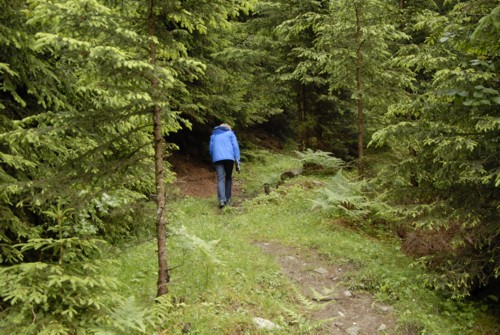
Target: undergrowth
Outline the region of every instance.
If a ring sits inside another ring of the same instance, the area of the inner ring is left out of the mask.
[[[347,284],[354,290],[365,290],[371,292],[375,299],[394,306],[398,321],[398,334],[495,334],[495,321],[483,314],[480,307],[472,303],[446,299],[426,286],[419,278],[425,274],[425,270],[402,252],[398,241],[387,234],[373,234],[361,224],[354,229],[340,220],[341,213],[313,205],[326,194],[342,203],[361,201],[354,191],[336,195],[318,191],[331,184],[330,177],[301,176],[288,181],[265,195],[261,188],[264,182],[277,182],[281,172],[300,166],[300,161],[292,157],[259,151],[242,168],[242,174],[235,177],[242,181],[247,195],[252,194],[240,207],[217,210],[215,198],[198,199],[187,197],[170,204],[168,254],[171,276],[169,299],[172,304],[170,314],[157,330],[159,334],[265,334],[266,330],[258,330],[252,322],[252,317],[261,317],[275,322],[280,328],[274,330],[273,334],[314,334],[320,323],[307,320],[307,308],[293,284],[283,276],[274,260],[260,251],[254,241],[273,241],[293,247],[314,249],[336,264],[348,264],[354,269],[347,278]],[[152,239],[129,248],[120,255],[121,265],[112,269],[122,282],[127,283],[124,295],[130,295],[147,309],[153,306],[156,281],[156,244]],[[367,206],[354,214],[357,221],[370,220],[376,207]]]

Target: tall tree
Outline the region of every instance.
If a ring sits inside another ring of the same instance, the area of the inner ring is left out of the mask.
[[[165,295],[168,291],[167,285],[169,278],[166,244],[166,233],[165,212],[166,198],[164,180],[164,153],[161,112],[160,106],[155,104],[152,108],[153,122],[153,134],[155,169],[156,199],[157,208],[156,231],[157,231],[158,265],[157,296]],[[156,26],[155,13],[156,8],[154,0],[150,0],[149,5],[149,10],[147,22],[148,26],[148,33],[150,40],[150,60],[153,68],[157,66],[157,49],[155,40],[156,36],[155,24]],[[158,89],[159,83],[154,71],[151,80],[151,86],[153,94]]]
[[[117,9],[127,20],[125,26],[134,31],[140,36],[148,36],[148,46],[134,49],[141,59],[149,59],[150,67],[145,73],[146,78],[151,82],[148,91],[148,103],[137,106],[141,113],[152,113],[153,131],[153,139],[155,154],[155,172],[157,215],[158,262],[159,266],[157,294],[162,295],[166,293],[169,278],[166,245],[166,224],[165,215],[166,197],[163,177],[165,161],[165,151],[164,136],[178,129],[182,123],[189,125],[184,117],[197,113],[204,108],[202,104],[194,100],[188,90],[189,84],[203,76],[206,66],[203,59],[194,48],[196,39],[228,25],[228,19],[248,9],[248,1],[238,0],[228,2],[220,0],[200,3],[188,1],[150,0],[128,1],[126,6],[115,4]],[[143,50],[148,50],[146,55]]]
[[[101,197],[105,193],[138,199],[140,192],[132,196],[133,191],[146,191],[148,187],[143,178],[130,183],[130,176],[144,168],[143,159],[149,154],[142,147],[145,131],[141,119],[123,107],[131,102],[127,97],[127,83],[121,87],[108,85],[118,77],[109,70],[122,68],[121,64],[127,60],[123,53],[102,44],[100,39],[85,40],[84,36],[103,27],[113,32],[118,27],[105,19],[107,13],[98,7],[74,5],[74,11],[57,3],[38,3],[34,0],[28,8],[25,2],[4,4],[6,31],[3,42],[7,46],[1,60],[6,70],[2,77],[3,91],[2,136],[2,201],[4,229],[13,241],[31,235],[27,233],[39,224],[41,213],[53,204],[54,199],[64,199],[68,206],[84,212],[91,210],[93,206],[90,202]],[[88,17],[84,20],[78,20],[77,11],[100,18],[99,22]],[[115,122],[105,122],[105,112],[116,111],[110,116]],[[106,226],[94,222],[96,229],[106,230]],[[60,20],[58,15],[68,15],[68,20]],[[74,38],[75,30],[82,36],[80,40]],[[124,38],[123,34],[115,34],[117,39]],[[24,227],[22,231],[17,231],[21,222]],[[147,64],[138,62],[139,68]],[[117,98],[119,90],[123,95]]]
[[[295,118],[295,127],[298,132],[297,136],[299,151],[311,146],[310,140],[314,126],[314,110],[316,103],[321,99],[319,94],[325,86],[325,79],[320,76],[314,63],[307,57],[303,57],[312,49],[315,36],[315,32],[312,28],[314,15],[320,15],[324,10],[322,2],[314,0],[312,1],[275,1],[275,5],[279,6],[278,10],[274,9],[278,14],[279,21],[275,33],[276,37],[279,41],[278,45],[282,64],[278,71],[281,80],[288,85],[289,89],[293,94]]]
[[[376,133],[373,142],[390,144],[393,149],[401,153],[412,147],[414,154],[390,165],[380,179],[409,229],[426,229],[437,234],[445,230],[454,237],[452,243],[430,255],[426,255],[425,262],[437,271],[438,275],[427,278],[430,283],[455,296],[468,295],[474,288],[483,287],[498,279],[500,260],[498,256],[500,230],[498,208],[499,167],[498,148],[500,130],[498,120],[498,106],[500,102],[498,79],[500,29],[495,24],[500,14],[498,1],[474,1],[446,2],[439,8],[410,8],[412,18],[418,20],[410,27],[416,43],[407,47],[403,62],[414,68],[420,80],[413,94],[413,99],[392,106],[387,116],[392,124]]]
[[[317,18],[315,28],[318,33],[316,41],[317,57],[329,78],[330,88],[332,92],[343,90],[351,92],[357,115],[358,171],[361,178],[365,176],[365,127],[367,114],[373,116],[383,111],[386,105],[404,95],[404,88],[412,82],[406,70],[391,61],[393,55],[397,50],[397,43],[409,37],[396,28],[397,8],[391,4],[381,0],[355,1],[329,1],[328,14]]]
[[[297,140],[299,149],[309,148],[327,150],[342,158],[349,159],[355,153],[350,136],[352,132],[351,113],[345,113],[339,101],[343,98],[329,94],[327,76],[321,70],[315,57],[314,44],[316,33],[313,28],[315,17],[325,12],[325,1],[293,1],[274,0],[270,1],[259,1],[243,25],[245,39],[242,39],[230,55],[237,54],[239,59],[243,60],[251,72],[253,93],[247,95],[248,99],[260,103],[261,109],[283,112],[271,119],[273,128]],[[276,82],[282,83],[276,86]]]
[[[30,331],[36,333],[50,325],[48,332],[68,330],[75,333],[103,320],[92,316],[96,310],[84,307],[88,300],[79,299],[77,303],[61,300],[47,302],[36,295],[17,295],[12,292],[22,292],[37,278],[45,278],[50,273],[63,274],[62,279],[82,280],[81,291],[88,289],[90,299],[102,306],[106,297],[96,298],[93,294],[101,289],[109,292],[117,284],[109,277],[99,277],[99,286],[88,277],[98,277],[99,264],[91,259],[100,249],[101,241],[91,238],[97,236],[110,237],[114,229],[124,233],[132,222],[122,221],[114,226],[106,214],[119,206],[123,212],[133,213],[132,202],[144,200],[154,187],[152,167],[156,167],[159,261],[158,295],[165,294],[168,271],[165,252],[164,190],[164,150],[163,136],[179,128],[182,121],[180,113],[190,102],[186,84],[204,72],[205,65],[189,56],[190,46],[188,42],[194,35],[207,33],[207,29],[223,26],[229,16],[234,16],[247,7],[247,1],[213,1],[206,4],[172,1],[91,1],[61,0],[55,1],[33,0],[28,3],[24,1],[1,2],[3,28],[0,37],[2,45],[0,72],[2,76],[0,155],[1,197],[0,235],[2,251],[0,261],[7,265],[2,271],[2,278],[17,278],[8,286],[2,286],[0,293],[2,307],[10,301],[13,318],[21,321],[19,327],[35,313],[39,317]],[[45,296],[54,295],[59,281],[41,281],[39,286]],[[75,310],[82,314],[88,312],[84,322],[76,326],[72,314]],[[71,285],[60,292],[71,297],[75,289]],[[47,303],[59,312],[46,315]],[[37,259],[32,268],[23,264]],[[53,250],[52,257],[39,249]],[[74,257],[66,256],[69,249]],[[155,143],[151,147],[151,133]]]
[[[115,12],[98,2],[66,1],[0,1],[2,17],[1,42],[2,91],[0,97],[2,106],[0,144],[1,197],[0,204],[1,275],[3,284],[0,290],[0,303],[8,316],[1,326],[10,333],[38,334],[49,333],[78,333],[105,322],[102,306],[112,307],[116,302],[116,280],[102,273],[103,263],[98,256],[105,242],[99,238],[111,239],[127,232],[136,202],[144,201],[153,184],[143,177],[150,174],[152,152],[147,129],[149,125],[133,106],[147,100],[144,90],[146,81],[138,79],[150,65],[148,61],[135,58],[136,53],[123,49],[142,43],[141,37],[120,25]],[[118,223],[110,218],[116,208],[126,213]]]

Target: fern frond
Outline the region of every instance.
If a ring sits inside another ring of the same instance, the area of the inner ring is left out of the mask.
[[[180,240],[184,243],[184,247],[188,249],[199,253],[207,261],[211,264],[224,265],[224,263],[218,258],[214,249],[216,245],[220,242],[220,240],[206,241],[198,237],[187,231],[186,227],[184,226],[173,228],[173,233],[180,237],[179,241]]]
[[[326,302],[330,303],[334,298],[332,296],[335,291],[333,288],[328,288],[324,287],[322,288],[322,292],[318,292],[315,288],[311,287],[310,289],[312,293],[313,297],[311,298],[315,301],[320,302]],[[326,304],[322,304],[323,307]]]
[[[349,180],[341,171],[331,178],[329,184],[325,188],[318,190],[320,196],[312,201],[312,209],[318,208],[322,210],[329,211],[334,215],[348,220],[354,223],[361,223],[375,219],[386,215],[388,206],[383,202],[375,198],[370,198],[368,194],[364,191],[365,184],[364,182]]]
[[[308,333],[312,331],[316,330],[326,323],[331,322],[335,319],[331,318],[314,321],[309,320],[306,316],[291,309],[281,306],[282,310],[287,314],[289,318],[287,321],[290,325],[298,327],[301,333]]]
[[[320,304],[314,301],[319,301],[314,298],[314,296],[312,300],[311,298],[306,296],[300,292],[297,288],[294,288],[295,295],[297,299],[301,304],[303,306],[307,309],[305,310],[312,311],[321,310],[325,308],[327,304],[322,303]],[[313,293],[313,295],[317,293],[314,288],[310,288]]]

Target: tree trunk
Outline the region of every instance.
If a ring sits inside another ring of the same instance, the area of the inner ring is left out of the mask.
[[[410,181],[412,186],[414,187],[418,187],[419,184],[417,178],[416,174],[413,170],[410,174]],[[413,158],[415,158],[417,155],[416,150],[412,147],[410,145],[409,150],[409,155]]]
[[[363,100],[362,91],[363,87],[362,82],[362,55],[361,51],[362,45],[361,20],[361,16],[359,4],[355,2],[356,26],[356,78],[357,100],[357,106],[358,120],[357,124],[358,130],[358,173],[360,178],[364,180],[365,174],[364,147],[363,134],[364,130],[363,111]]]
[[[156,228],[157,232],[158,271],[157,290],[157,296],[161,296],[168,293],[167,283],[169,282],[169,277],[166,247],[166,224],[164,215],[166,200],[164,181],[163,150],[163,139],[161,127],[161,110],[159,106],[154,106],[152,113],[153,113],[154,131],[153,130],[155,158],[155,176],[156,192],[157,214]],[[150,9],[148,19],[148,30],[150,38],[155,36],[154,20],[154,0],[150,0]],[[151,64],[156,67],[156,44],[152,41],[150,44],[150,52]],[[157,90],[158,80],[154,73],[151,84],[153,94]]]
[[[304,89],[300,82],[296,82],[296,89],[297,101],[296,99],[297,107],[297,114],[299,126],[298,125],[299,132],[299,136],[298,147],[299,151],[304,151],[306,148],[306,131],[304,127],[305,117],[305,106]]]

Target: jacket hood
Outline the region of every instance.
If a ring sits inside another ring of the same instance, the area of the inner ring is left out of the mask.
[[[218,135],[228,131],[230,131],[230,129],[226,127],[222,126],[218,126],[213,129],[213,133],[211,134],[216,135]]]

